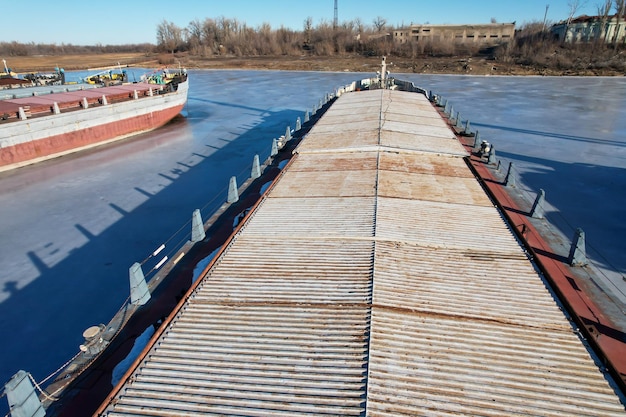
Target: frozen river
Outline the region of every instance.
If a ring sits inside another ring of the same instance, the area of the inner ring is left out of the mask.
[[[201,209],[204,220],[224,201],[229,178],[235,174],[241,182],[248,177],[255,153],[263,160],[270,154],[272,139],[279,136],[321,98],[335,88],[371,74],[253,71],[190,71],[190,96],[184,115],[162,129],[123,142],[0,175],[0,332],[5,336],[0,348],[0,384],[21,369],[31,372],[39,382],[76,353],[85,328],[108,321],[129,296],[128,267],[147,258],[160,244],[177,245],[178,229],[185,228],[195,208]],[[547,217],[564,235],[571,237],[578,226],[586,232],[588,254],[614,288],[616,298],[626,299],[622,277],[626,270],[626,78],[568,78],[445,76],[400,74],[396,78],[407,79],[448,99],[484,138],[495,145],[499,159],[514,162],[518,175],[518,189],[532,197],[542,188],[549,204]],[[0,401],[0,415],[5,416],[6,401]]]

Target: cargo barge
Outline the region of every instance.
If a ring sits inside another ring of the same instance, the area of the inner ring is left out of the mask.
[[[154,337],[96,414],[123,413],[173,415],[195,412],[239,415],[310,414],[358,415],[417,414],[425,409],[462,415],[474,414],[505,415],[509,413],[623,415],[619,386],[623,388],[623,339],[612,353],[589,341],[588,327],[576,325],[573,331],[560,314],[560,307],[573,314],[572,323],[583,323],[567,298],[552,306],[544,278],[559,296],[569,295],[559,287],[560,274],[573,289],[574,274],[569,266],[550,267],[541,256],[562,262],[533,229],[509,213],[523,217],[524,209],[508,200],[502,182],[490,168],[491,160],[475,146],[476,137],[466,136],[451,116],[439,108],[440,119],[422,102],[396,90],[411,90],[426,98],[426,91],[393,80],[377,79],[353,84],[333,95],[333,111],[315,124],[315,131],[294,132],[294,139],[283,138],[281,157],[292,161],[277,174],[277,163],[267,165],[277,179],[248,213],[191,290],[185,291],[178,306],[157,327]],[[82,391],[58,415],[73,415],[94,392],[95,381],[109,378],[111,370],[100,366],[94,375],[85,370]],[[600,314],[597,320],[607,337],[615,327]],[[490,193],[486,200],[473,183],[475,175]],[[510,240],[509,228],[524,245],[521,253]],[[391,88],[351,95],[344,91]],[[227,206],[232,213],[250,206],[250,199],[240,207]],[[498,216],[508,219],[504,229]],[[613,368],[602,377],[603,366]],[[596,353],[585,353],[590,344]],[[465,163],[474,167],[469,175]]]
[[[45,94],[35,93],[26,97],[17,95],[26,89],[15,89],[15,97],[0,100],[0,171],[8,170],[122,139],[129,136],[152,130],[164,125],[180,113],[187,101],[188,89],[187,72],[181,70],[174,76],[170,76],[166,83],[162,77],[159,85],[146,81],[137,83],[102,86],[94,88],[67,87],[64,91],[54,90]],[[5,95],[12,90],[3,90]]]

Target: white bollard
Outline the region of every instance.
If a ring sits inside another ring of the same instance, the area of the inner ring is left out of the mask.
[[[30,374],[20,369],[7,383],[3,389],[7,397],[10,410],[10,415],[16,417],[22,416],[27,417],[44,417],[46,413],[41,403],[33,385],[30,379]]]
[[[200,210],[196,208],[192,215],[192,228],[191,241],[195,243],[204,240],[206,236],[201,215]]]
[[[227,202],[232,204],[233,203],[238,201],[239,197],[237,185],[237,181],[235,176],[232,176],[229,183]]]
[[[251,172],[251,177],[252,179],[256,179],[260,177],[261,175],[259,156],[258,154],[254,156],[253,161]]]
[[[129,268],[130,290],[131,300],[131,304],[136,305],[144,305],[150,300],[151,296],[140,264],[136,262]]]

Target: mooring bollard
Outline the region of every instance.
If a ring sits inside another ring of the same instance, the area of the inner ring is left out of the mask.
[[[205,239],[206,235],[204,228],[200,210],[199,209],[195,209],[192,215],[192,226],[191,241],[195,243],[201,241]]]
[[[534,218],[541,219],[544,217],[544,212],[543,205],[545,198],[545,191],[542,189],[540,189],[538,194],[534,202],[530,212],[529,215]]]

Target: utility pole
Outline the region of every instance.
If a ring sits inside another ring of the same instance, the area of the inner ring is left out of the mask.
[[[548,5],[547,3],[544,16],[543,25],[543,31],[547,30],[546,29],[547,16],[549,7],[549,3]]]
[[[338,0],[334,0],[334,14],[333,25],[333,29],[336,30],[338,26]]]

